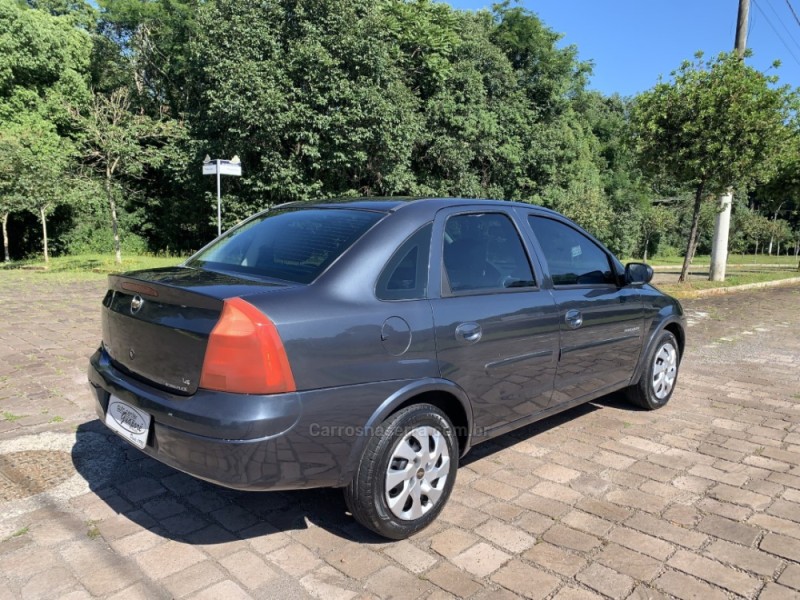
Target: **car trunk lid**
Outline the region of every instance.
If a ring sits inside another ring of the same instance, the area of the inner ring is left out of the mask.
[[[147,383],[177,394],[191,395],[197,390],[209,335],[217,322],[226,298],[245,296],[288,287],[285,283],[267,280],[255,280],[207,270],[182,267],[171,267],[109,276],[109,288],[103,302],[102,328],[103,332],[103,345],[115,366],[124,372]]]

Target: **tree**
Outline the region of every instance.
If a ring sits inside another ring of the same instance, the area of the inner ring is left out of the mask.
[[[12,132],[8,131],[6,126],[0,129],[0,156],[4,157],[0,162],[0,220],[2,224],[2,231],[5,262],[10,262],[8,224],[8,219],[11,213],[16,212],[22,209],[20,199],[17,193],[17,170],[18,162],[16,158],[22,151],[18,137]]]
[[[0,132],[0,149],[3,153],[4,164],[0,181],[5,196],[0,209],[3,219],[5,259],[9,260],[8,251],[7,222],[8,214],[13,211],[28,210],[39,218],[42,229],[43,254],[45,262],[49,262],[47,226],[47,216],[57,205],[65,202],[69,195],[65,183],[67,171],[73,152],[71,144],[56,133],[53,124],[35,115],[28,115],[22,124],[7,124]]]
[[[196,67],[193,63],[190,42],[197,33],[196,15],[202,2],[198,0],[98,0],[100,11],[99,29],[103,35],[103,41],[97,44],[99,52],[95,56],[99,61],[95,63],[97,75],[105,75],[95,82],[101,87],[108,83],[114,88],[103,90],[109,93],[123,83],[117,71],[122,68],[134,96],[131,101],[155,117],[166,113],[176,119],[189,110],[200,108],[191,104],[200,99],[194,87]],[[105,41],[111,41],[117,52],[106,46]]]
[[[127,88],[120,88],[107,97],[96,93],[91,107],[86,112],[73,107],[73,115],[80,130],[79,142],[83,160],[103,180],[105,193],[111,216],[116,264],[121,264],[121,252],[118,211],[118,196],[120,191],[125,189],[126,179],[141,179],[147,176],[147,168],[160,166],[167,155],[165,148],[170,141],[181,134],[179,125],[175,121],[155,120],[143,115],[133,113],[130,109],[130,95]]]
[[[691,224],[680,281],[685,281],[690,261],[696,249],[701,205],[705,199],[721,193],[732,186],[744,190],[759,181],[767,180],[775,171],[784,146],[790,138],[791,130],[787,125],[795,116],[797,99],[787,86],[776,87],[777,77],[766,75],[748,66],[733,53],[722,53],[715,59],[704,62],[700,53],[694,63],[686,61],[674,72],[670,83],[661,82],[651,90],[640,95],[634,103],[632,118],[635,146],[643,169],[655,178],[670,178],[691,189],[694,196]]]
[[[653,204],[646,207],[643,212],[641,223],[642,251],[643,262],[646,262],[648,258],[648,252],[653,240],[665,233],[675,226],[675,213],[671,208],[662,204]]]

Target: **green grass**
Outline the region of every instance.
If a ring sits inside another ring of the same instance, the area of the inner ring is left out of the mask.
[[[782,266],[797,266],[798,260],[792,255],[771,256],[762,254],[755,256],[751,254],[742,255],[738,254],[733,254],[729,256],[728,265],[753,265],[751,264]],[[654,257],[649,257],[647,263],[653,266],[682,266],[683,262],[683,256],[656,256]],[[696,267],[700,265],[710,265],[710,255],[696,255],[691,266]],[[623,260],[623,264],[634,261],[639,262],[642,260],[640,256]]]
[[[29,526],[26,526],[21,528],[14,532],[3,540],[4,541],[8,541],[26,534],[29,532]]]
[[[101,536],[101,533],[97,526],[97,524],[100,522],[96,520],[90,520],[86,522],[87,528],[87,537],[92,540],[96,539]]]
[[[73,275],[86,275],[103,276],[109,273],[172,266],[181,263],[184,257],[166,257],[147,255],[123,255],[121,265],[116,264],[113,254],[103,255],[81,255],[52,257],[47,265],[40,257],[31,259],[1,263],[0,272],[17,270],[34,271],[46,276]]]
[[[24,418],[25,415],[18,415],[7,411],[2,413],[3,419],[10,422],[14,422],[23,418]]]
[[[771,269],[768,271],[733,271],[726,276],[726,280],[722,282],[703,280],[691,280],[685,283],[657,283],[656,286],[662,291],[679,298],[691,298],[697,291],[714,288],[728,287],[799,277],[800,273],[797,269]]]

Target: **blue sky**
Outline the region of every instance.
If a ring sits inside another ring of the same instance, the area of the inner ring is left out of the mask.
[[[590,86],[607,94],[616,93],[629,96],[651,88],[662,74],[665,79],[686,59],[692,59],[696,51],[701,50],[709,57],[733,49],[738,6],[738,0],[524,0],[518,4],[538,14],[545,24],[563,36],[561,44],[576,44],[581,60],[590,60],[595,64]],[[791,13],[786,0],[751,0],[748,46],[754,53],[748,63],[761,70],[779,74],[780,82],[796,87],[800,86],[800,25]],[[492,0],[446,0],[455,8],[475,10],[492,7]],[[789,0],[795,11],[800,17],[800,0]],[[781,66],[776,72],[770,68],[775,59],[781,60]]]

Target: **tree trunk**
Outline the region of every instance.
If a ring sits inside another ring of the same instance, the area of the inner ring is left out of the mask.
[[[643,262],[647,263],[648,254],[649,240],[649,236],[646,236],[644,242]]]
[[[112,227],[114,243],[115,259],[115,264],[121,264],[121,249],[118,224],[116,205],[113,194],[113,189],[111,183],[111,173],[108,168],[105,185],[112,221]]]
[[[40,207],[39,210],[42,227],[43,241],[43,250],[45,263],[49,265],[48,239],[47,235],[46,216],[46,207]]]
[[[770,239],[768,249],[768,255],[771,256],[773,247],[774,236],[771,236]]]
[[[2,216],[2,233],[3,237],[4,257],[4,262],[10,262],[9,243],[8,233],[7,228],[7,224],[9,213],[5,212]]]
[[[755,242],[754,256],[755,258],[758,254],[759,241],[757,239]]]
[[[685,282],[689,266],[694,257],[697,243],[699,221],[701,204],[703,196],[704,185],[699,185],[696,191],[690,233],[681,273],[679,279],[680,284]]]

